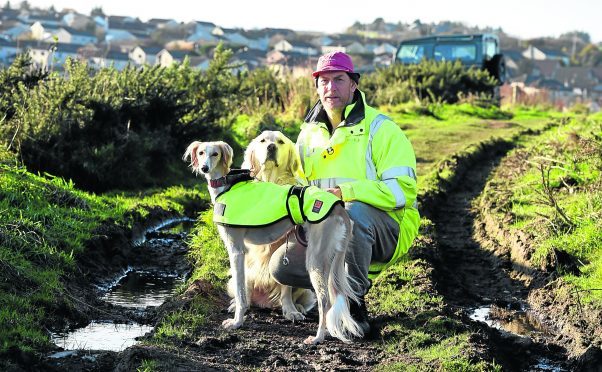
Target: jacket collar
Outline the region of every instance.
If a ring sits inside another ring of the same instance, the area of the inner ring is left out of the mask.
[[[343,126],[353,126],[362,121],[365,117],[365,94],[358,89],[356,89],[352,103],[347,106],[343,114]],[[310,110],[306,116],[304,121],[307,123],[317,122],[326,123],[331,133],[332,133],[332,126],[329,121],[328,117],[320,100],[318,100],[314,106]]]

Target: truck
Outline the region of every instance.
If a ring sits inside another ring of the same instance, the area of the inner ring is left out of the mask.
[[[487,70],[497,81],[500,86],[506,81],[506,67],[503,55],[500,50],[500,43],[497,35],[488,33],[478,34],[436,35],[406,40],[401,41],[394,58],[395,63],[410,64],[415,64],[420,62],[424,59],[428,60],[443,61],[453,61],[458,60],[467,67],[474,66],[478,68]]]

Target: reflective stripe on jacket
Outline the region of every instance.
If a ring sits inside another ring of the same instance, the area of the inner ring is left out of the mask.
[[[343,201],[362,201],[386,212],[400,224],[400,233],[396,250],[390,262],[374,262],[370,264],[369,275],[373,279],[383,270],[394,263],[408,251],[418,232],[420,218],[416,205],[417,190],[416,177],[416,163],[414,151],[408,139],[399,127],[387,117],[366,104],[363,93],[356,89],[354,103],[346,107],[343,121],[331,134],[320,101],[315,105],[306,118],[298,138],[297,145],[306,177],[311,185],[326,188],[338,186],[341,190]]]

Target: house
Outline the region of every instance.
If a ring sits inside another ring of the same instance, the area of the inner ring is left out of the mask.
[[[96,69],[112,67],[120,71],[124,69],[131,64],[128,54],[119,51],[113,50],[108,50],[110,51],[96,53],[96,55],[89,57],[89,65]]]
[[[548,49],[540,48],[531,45],[526,49],[524,50],[522,54],[524,58],[531,60],[558,60],[562,61],[565,66],[569,64],[570,60],[569,56],[561,52]]]
[[[174,28],[180,26],[180,23],[172,19],[168,19],[152,18],[147,21],[147,23],[157,29],[166,28]]]
[[[254,49],[244,48],[234,53],[231,59],[233,64],[240,64],[248,70],[252,70],[261,66],[266,63],[266,55],[265,51]]]
[[[139,65],[152,65],[156,64],[156,57],[159,52],[165,48],[157,46],[135,46],[128,54],[129,58],[134,64]]]
[[[67,26],[71,27],[75,29],[82,30],[88,29],[94,22],[90,17],[82,14],[77,13],[73,11],[68,11],[62,18],[62,23]]]
[[[51,70],[62,67],[68,58],[76,59],[80,59],[79,49],[81,45],[74,44],[54,43],[50,43],[35,41],[23,42],[21,49],[23,51],[27,50],[35,66],[42,69]]]
[[[133,35],[138,34],[149,35],[152,30],[154,30],[154,26],[142,22],[137,18],[130,17],[126,16],[108,16],[108,31],[124,31]]]
[[[376,48],[372,49],[372,52],[377,56],[386,55],[390,57],[393,57],[397,50],[397,48],[389,43],[381,43],[381,44],[376,47]]]
[[[83,45],[88,44],[97,44],[98,40],[95,34],[88,32],[84,31],[80,31],[67,26],[64,26],[59,28],[55,35],[60,43],[66,43]]]
[[[321,50],[322,54],[330,53],[332,52],[339,51],[344,52],[350,54],[371,54],[371,51],[359,42],[355,41],[343,42],[345,43],[337,42],[332,44],[328,46],[322,46]]]
[[[318,50],[311,44],[306,42],[300,41],[290,41],[290,42],[284,39],[275,44],[273,48],[275,50],[283,52],[290,52],[295,53],[306,56],[314,56],[318,54]]]
[[[30,38],[31,34],[31,30],[29,26],[21,23],[18,23],[13,26],[7,29],[2,31],[1,34],[4,38],[11,40],[17,40],[26,39]]]
[[[296,52],[288,51],[273,50],[268,52],[266,58],[266,63],[271,70],[279,74],[286,75],[290,75],[293,77],[305,77],[310,76],[317,62],[317,57],[313,56],[309,56],[305,54]]]
[[[261,30],[252,30],[248,31],[244,31],[244,35],[248,40],[248,49],[253,49],[262,51],[267,52],[269,48],[270,37],[267,33]]]
[[[108,29],[105,35],[105,41],[109,43],[118,42],[116,43],[125,42],[137,42],[138,38],[130,32],[125,30],[115,29]]]
[[[59,17],[58,14],[53,14],[49,13],[44,15],[37,15],[31,14],[24,16],[19,17],[22,21],[28,24],[40,23],[50,27],[58,28],[59,26],[63,25],[63,21],[62,17]]]
[[[0,65],[10,65],[13,61],[16,55],[19,51],[17,44],[17,42],[0,39]]]
[[[512,77],[516,76],[520,73],[521,63],[525,58],[522,53],[522,50],[512,49],[505,49],[501,52],[503,53],[507,71],[509,76]]]
[[[558,60],[549,60],[535,60],[531,61],[533,68],[531,74],[538,77],[548,78],[552,78],[555,74],[556,70],[562,67],[562,62]]]
[[[560,82],[566,87],[572,88],[575,94],[579,95],[584,99],[591,98],[592,93],[597,96],[595,88],[600,84],[602,84],[602,80],[597,77],[595,70],[589,67],[561,67],[555,71],[554,78]]]
[[[156,64],[162,67],[168,67],[174,63],[179,63],[183,62],[186,57],[190,55],[190,52],[186,51],[171,50],[163,49],[156,55]]]
[[[200,45],[212,44],[216,44],[219,40],[219,38],[211,33],[211,31],[199,30],[198,30],[187,38],[186,40],[192,42],[196,43]]]
[[[198,21],[194,21],[193,24],[193,29],[192,34],[199,33],[205,33],[212,34],[212,32],[216,29],[216,25],[214,23],[208,22]]]
[[[222,28],[223,35],[218,35],[222,37],[228,42],[226,43],[237,46],[249,46],[249,40],[243,35],[243,31],[238,29],[230,29]]]

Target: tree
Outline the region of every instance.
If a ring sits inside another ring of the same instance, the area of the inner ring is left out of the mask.
[[[3,9],[6,10],[10,10],[11,8],[11,6],[10,1],[7,1],[4,6]]]
[[[102,9],[102,7],[96,7],[92,9],[90,13],[90,16],[93,17],[97,16],[104,17],[105,15]]]
[[[29,10],[32,8],[27,0],[25,0],[21,2],[19,8],[21,10]]]
[[[587,44],[591,43],[591,39],[590,35],[586,32],[580,31],[572,31],[570,32],[564,33],[560,35],[559,39],[568,39],[573,40],[571,39],[575,38],[581,41],[586,44]]]

